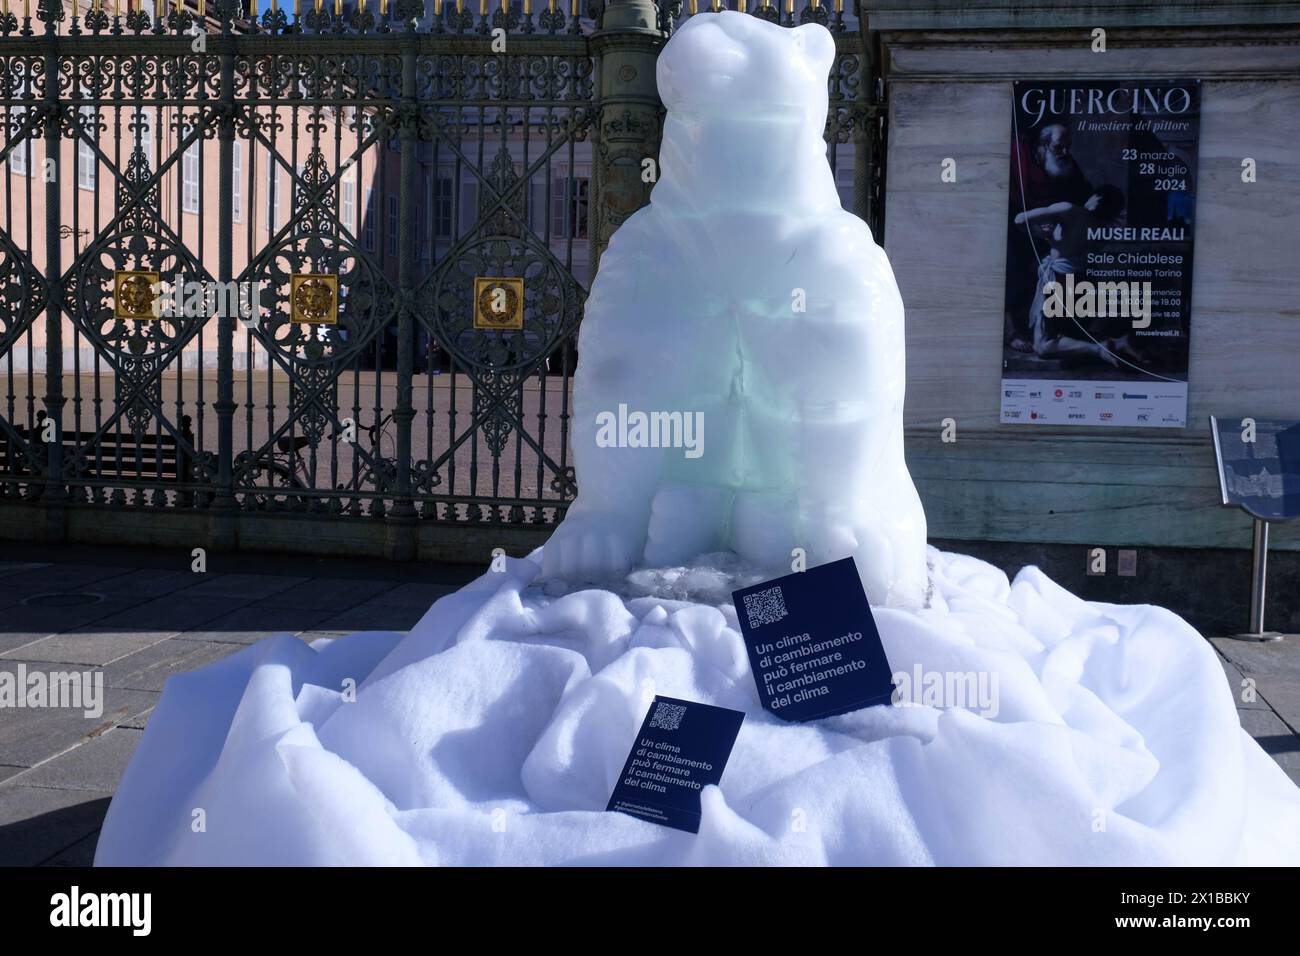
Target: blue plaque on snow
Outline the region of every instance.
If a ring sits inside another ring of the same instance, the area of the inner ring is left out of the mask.
[[[1291,519],[1300,516],[1300,422],[1257,419],[1217,419],[1212,415],[1210,419],[1215,446],[1223,505],[1237,505],[1255,517],[1270,521]]]
[[[732,595],[763,708],[786,720],[804,721],[831,716],[890,701],[893,693],[892,674],[853,558],[847,558],[736,591]]]
[[[719,783],[744,717],[742,712],[694,702],[656,696],[644,720],[606,809],[621,812],[667,826],[696,833],[700,823],[700,793],[705,786]]]

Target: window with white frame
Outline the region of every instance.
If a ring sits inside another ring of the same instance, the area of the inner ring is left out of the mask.
[[[552,236],[557,238],[587,239],[588,233],[589,173],[578,170],[572,177],[564,173],[557,174],[552,183]]]
[[[243,222],[243,199],[244,195],[243,178],[243,145],[241,141],[235,140],[232,145],[232,162],[231,166],[232,186],[232,207],[231,214],[233,222]]]
[[[375,195],[375,190],[371,187],[367,187],[365,191],[365,201],[363,229],[363,243],[366,250],[374,252],[376,240],[376,225],[375,221],[377,214]]]
[[[296,172],[296,179],[290,179],[288,194],[289,202],[288,206],[290,218],[293,217],[296,207],[296,199],[304,188],[301,184],[304,179],[305,161],[298,161],[295,166]],[[307,231],[308,225],[300,220],[295,223],[294,231],[301,232]]]
[[[588,239],[589,205],[589,193],[590,179],[589,175],[582,175],[574,178],[570,206],[569,225],[574,239]]]
[[[96,135],[95,108],[90,106],[79,107],[79,113],[83,120],[77,140],[77,183],[79,188],[85,190],[94,190],[96,182],[97,166],[95,151],[88,139]]]
[[[341,216],[343,226],[351,232],[355,233],[356,225],[355,226],[356,185],[355,181],[350,175],[343,179],[341,186]]]
[[[438,169],[433,181],[431,197],[431,212],[434,237],[438,239],[451,239],[454,234],[454,187],[453,168],[443,167]]]
[[[198,213],[200,201],[200,178],[199,174],[201,137],[193,141],[186,149],[182,158],[182,210],[187,213]]]
[[[274,231],[278,226],[280,207],[280,196],[278,172],[277,164],[272,156],[268,161],[267,178],[266,213],[267,227],[268,231]]]
[[[21,141],[9,154],[7,160],[9,172],[25,176],[29,175],[30,143],[30,137],[24,137]],[[10,113],[10,125],[11,135],[13,130],[20,127],[24,121],[25,107],[15,107]]]
[[[155,122],[153,109],[136,109],[134,120],[134,146],[138,146],[152,164],[154,156],[154,130]]]
[[[398,196],[391,193],[388,197],[388,250],[390,254],[396,254],[398,242],[398,229],[399,207]]]
[[[7,161],[9,172],[21,175],[30,175],[30,159],[31,141],[29,136],[23,136],[21,142],[9,154]],[[8,136],[13,137],[24,123],[28,107],[18,106],[11,109],[8,114],[9,125]],[[29,89],[30,81],[24,70],[25,64],[15,62],[14,66],[19,72],[19,78],[15,91],[15,97],[25,97]]]

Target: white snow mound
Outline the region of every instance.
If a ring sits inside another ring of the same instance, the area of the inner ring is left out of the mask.
[[[308,646],[289,636],[272,637],[218,663],[170,679],[103,823],[97,865],[298,864],[643,864],[1300,864],[1300,792],[1239,726],[1231,690],[1211,646],[1177,615],[1158,607],[1085,603],[1030,567],[1011,581],[983,561],[930,550],[934,595],[924,611],[874,610],[892,670],[996,675],[997,715],[960,707],[880,706],[809,724],[785,723],[761,709],[725,584],[744,575],[714,566],[640,575],[620,595],[601,589],[552,596],[536,585],[541,550],[438,601],[407,636],[371,631]],[[742,710],[747,714],[720,785],[703,790],[701,831],[691,834],[603,810],[655,693]],[[657,588],[714,604],[631,594]]]

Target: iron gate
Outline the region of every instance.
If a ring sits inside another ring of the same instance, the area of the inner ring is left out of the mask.
[[[625,0],[587,6],[510,1],[469,10],[460,1],[314,2],[307,11],[191,1],[153,10],[146,0],[42,1],[34,16],[0,13],[0,111],[5,187],[0,205],[0,532],[69,535],[69,515],[92,515],[94,526],[111,527],[112,514],[152,512],[218,546],[236,546],[267,516],[333,520],[331,527],[379,528],[393,558],[417,554],[418,527],[549,528],[576,492],[567,441],[576,334],[589,281],[609,234],[649,196],[641,161],[656,154],[661,110],[652,85],[654,57],[676,20],[695,12]],[[799,12],[761,4],[750,12],[781,23],[821,21],[838,35],[827,142],[846,202],[879,229],[883,114],[869,37],[843,9],[814,2]],[[313,548],[317,524],[280,524],[277,546]]]

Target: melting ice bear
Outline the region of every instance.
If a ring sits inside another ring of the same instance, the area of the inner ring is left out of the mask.
[[[661,175],[648,204],[614,234],[593,283],[580,336],[572,438],[579,495],[544,550],[545,575],[588,582],[622,574],[635,564],[674,565],[706,552],[729,549],[761,567],[787,572],[793,549],[804,548],[810,566],[853,555],[873,604],[922,605],[927,584],[925,516],[904,461],[902,419],[905,380],[903,308],[888,260],[864,223],[841,208],[825,152],[827,77],[835,52],[831,34],[815,23],[790,30],[738,12],[689,18],[658,58],[657,81],[667,112],[661,151]],[[611,447],[609,421],[672,412],[703,423],[703,455],[632,440]]]

